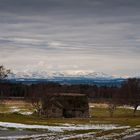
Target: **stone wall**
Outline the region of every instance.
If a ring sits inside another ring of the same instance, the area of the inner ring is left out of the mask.
[[[57,95],[51,96],[53,100],[52,101],[51,99],[49,103],[48,101],[50,100],[48,100],[44,98],[43,100],[44,110],[44,115],[48,116],[46,117],[51,117],[55,118],[57,117],[74,118],[72,117],[81,118],[85,118],[89,117],[89,113],[88,98],[86,96],[82,95],[80,97],[79,93],[78,95],[70,95],[64,94],[62,95],[61,94]],[[48,97],[47,97],[46,98],[50,98]]]

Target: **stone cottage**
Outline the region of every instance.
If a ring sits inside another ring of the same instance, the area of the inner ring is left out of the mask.
[[[89,110],[88,99],[86,95],[82,94],[63,93],[62,93],[58,93],[60,94],[55,94],[47,95],[47,96],[43,98],[42,104],[43,114],[44,115],[50,118],[62,118],[60,117],[69,118],[75,118],[73,117],[80,118],[85,118],[89,117]]]

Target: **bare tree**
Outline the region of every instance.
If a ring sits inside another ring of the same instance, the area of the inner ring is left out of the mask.
[[[8,77],[8,75],[12,72],[10,70],[5,68],[5,67],[1,65],[0,68],[0,81],[1,81]]]
[[[127,105],[130,105],[134,107],[133,115],[135,116],[135,114],[139,105],[140,105],[140,79],[132,78],[130,79],[129,79],[122,85],[121,90],[120,97],[121,95],[121,100],[123,100],[123,103]]]
[[[0,84],[5,78],[9,77],[7,76],[12,72],[10,70],[5,68],[5,67],[1,65],[0,68]],[[1,103],[3,103],[3,91],[1,87],[3,85],[0,85],[0,95]]]
[[[31,85],[29,92],[30,92],[30,98],[29,99],[32,105],[33,109],[34,109],[36,114],[39,115],[43,114],[42,113],[42,100],[44,97],[45,90],[43,85],[39,84],[37,85]]]
[[[108,92],[110,93],[110,97],[108,101],[108,110],[110,114],[110,117],[113,117],[114,116],[114,112],[116,111],[118,105],[120,104],[119,101],[118,97],[119,89],[115,87],[116,88],[108,88]]]
[[[112,103],[109,103],[108,106],[108,110],[110,114],[110,117],[113,117],[114,113],[116,109],[116,104]]]
[[[42,98],[37,97],[33,97],[31,100],[32,106],[35,111],[35,112],[37,115],[41,115],[42,113]]]

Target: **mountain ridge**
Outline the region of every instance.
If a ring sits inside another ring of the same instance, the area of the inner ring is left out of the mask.
[[[11,79],[23,78],[28,79],[32,78],[35,79],[45,79],[49,78],[47,79],[58,77],[78,77],[93,78],[105,78],[105,79],[109,78],[110,79],[119,78],[121,77],[116,77],[108,75],[102,72],[91,72],[93,71],[89,72],[78,71],[72,72],[68,71],[64,72],[53,72],[55,71],[49,72],[44,71],[40,72],[37,71],[33,72],[19,72],[11,74],[9,77]]]
[[[85,84],[94,85],[105,86],[103,85],[112,86],[120,86],[125,79],[124,78],[111,76],[104,73],[96,72],[77,72],[73,73],[63,72],[50,72],[52,73],[44,72],[19,72],[21,73],[17,73],[10,75],[12,76],[8,78],[10,82],[15,83],[31,84],[44,83],[53,82],[61,84]]]

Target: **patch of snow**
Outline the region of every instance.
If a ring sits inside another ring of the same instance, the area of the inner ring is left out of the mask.
[[[117,129],[129,128],[129,126],[121,126],[109,124],[97,124],[93,125],[95,124],[91,125],[92,124],[88,125],[87,124],[85,125],[76,125],[74,126],[70,124],[66,126],[56,126],[40,125],[32,125],[24,124],[16,123],[4,122],[0,122],[0,126],[3,127],[10,128],[25,129],[47,129],[48,131],[57,132],[64,132],[65,130],[69,131],[74,130],[84,130],[95,129],[100,130],[100,129],[104,130],[108,130]]]
[[[19,112],[21,110],[19,109],[12,109],[10,112],[10,113]]]
[[[11,106],[13,107],[10,107],[8,111],[0,112],[3,113],[15,113],[16,112],[23,115],[29,115],[33,114],[33,112],[25,110],[26,109],[21,109],[15,106]]]
[[[0,131],[7,130],[9,129],[1,127],[0,126]]]
[[[62,123],[64,124],[60,123],[55,123],[55,125],[62,126],[75,126],[76,124]]]
[[[90,105],[90,108],[94,108],[95,106],[94,105]]]
[[[14,106],[10,107],[10,112],[9,110],[10,113],[19,112],[21,110],[17,107]]]
[[[136,129],[137,128],[133,129],[132,130],[130,129],[130,130],[128,130],[126,132],[128,134],[123,137],[123,140],[125,140],[125,139],[133,139],[133,138],[138,136],[138,137],[140,136],[140,129]],[[135,132],[135,131],[138,131],[138,132]],[[139,131],[138,130],[139,130]]]
[[[32,112],[19,112],[20,114],[25,115],[32,115],[34,113]]]
[[[130,109],[134,110],[134,107],[125,105],[123,106],[118,107],[121,108]],[[140,106],[138,106],[137,110],[140,110]]]
[[[130,138],[128,139],[132,138],[133,140],[133,138],[138,136],[139,137],[140,136],[140,132],[137,132],[131,135],[128,135],[124,137],[123,136],[123,140],[127,139]]]
[[[49,134],[47,133],[43,134],[39,134],[27,135],[22,135],[8,136],[1,136],[0,139],[3,140],[11,140],[24,139],[36,139],[37,140],[37,138],[39,138],[44,137],[48,139],[46,140],[52,140],[51,136],[47,135]]]
[[[114,133],[116,132],[109,134],[99,137],[97,137],[96,140],[109,140],[116,139],[116,137],[121,137],[121,139],[125,140],[130,137],[130,138],[134,139],[132,138],[136,136],[140,134],[136,134],[139,132],[136,132],[140,129],[134,128],[129,128],[131,129],[127,129],[123,132],[119,133]]]
[[[95,138],[95,133],[93,132],[88,132],[90,133],[83,134],[79,134],[72,136],[67,136],[63,138],[60,139],[62,140],[66,140],[80,138],[90,138],[88,137],[93,138]]]

